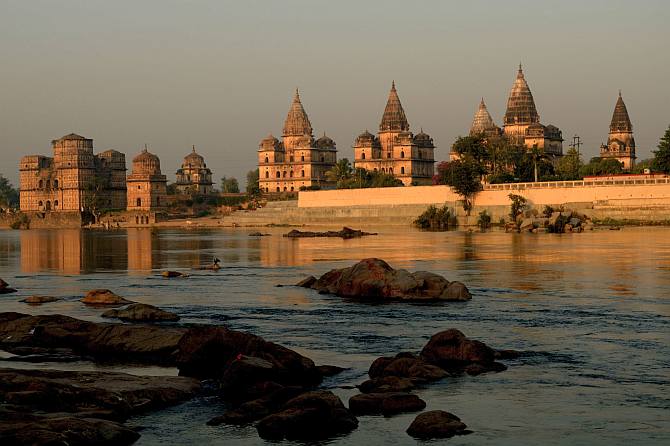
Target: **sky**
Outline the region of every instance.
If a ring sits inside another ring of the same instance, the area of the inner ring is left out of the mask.
[[[639,159],[648,158],[670,123],[670,2],[666,0],[459,1],[241,0],[104,0],[0,0],[0,172],[17,185],[19,157],[28,154],[51,155],[50,140],[74,132],[93,139],[96,152],[112,148],[126,153],[128,167],[144,145],[161,158],[162,170],[170,179],[194,144],[217,178],[235,176],[243,183],[246,172],[256,167],[258,142],[270,132],[279,137],[296,86],[318,138],[324,131],[337,142],[338,158],[353,158],[352,142],[365,129],[376,132],[393,79],[412,129],[429,133],[437,146],[435,160],[446,159],[455,137],[466,134],[482,96],[497,125],[501,125],[508,94],[521,61],[543,124],[554,124],[563,131],[565,151],[574,134],[581,136],[585,158],[597,155],[599,145],[605,140],[619,89],[622,93],[634,127]]]

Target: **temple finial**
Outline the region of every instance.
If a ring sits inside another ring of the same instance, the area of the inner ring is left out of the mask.
[[[194,154],[196,150],[195,149],[195,145],[192,145],[192,150]]]
[[[621,89],[619,89],[619,97],[621,97],[622,96],[621,91]]]
[[[148,150],[148,146],[145,142],[143,152],[147,152]]]
[[[395,90],[396,89],[395,85],[395,81],[393,79],[392,82],[392,90]]]

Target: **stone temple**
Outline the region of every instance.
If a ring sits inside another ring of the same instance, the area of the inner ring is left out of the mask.
[[[99,209],[126,209],[126,174],[125,155],[115,150],[108,150],[98,154],[93,154],[93,140],[73,133],[52,141],[53,157],[37,155],[23,156],[20,162],[20,209],[25,212],[76,212],[93,211]]]
[[[259,187],[262,192],[296,192],[302,189],[313,187],[324,188],[333,188],[335,184],[327,180],[326,174],[335,164],[337,160],[337,152],[335,142],[325,134],[321,137],[315,140],[313,136],[313,129],[301,102],[297,88],[284,124],[281,142],[271,134],[260,142],[258,153],[259,179]]]
[[[161,173],[160,161],[157,156],[149,152],[145,146],[140,154],[135,157],[132,162],[132,172],[127,178],[127,211],[144,212],[151,212],[164,209],[167,204],[167,177]]]
[[[393,81],[377,136],[375,136],[366,130],[356,138],[354,145],[354,167],[373,171],[379,171],[393,175],[402,181],[404,185],[421,185],[432,184],[432,178],[434,174],[434,146],[432,138],[421,130],[416,136],[412,133]]]
[[[615,159],[622,163],[624,170],[630,170],[634,167],[636,158],[635,145],[635,140],[633,136],[633,127],[628,114],[627,109],[620,92],[614,109],[611,122],[608,140],[606,146],[604,143],[600,148],[600,158],[610,158]]]
[[[508,138],[510,142],[530,149],[536,146],[549,156],[560,157],[563,153],[562,144],[563,140],[561,131],[557,126],[541,124],[532,93],[525,78],[521,64],[519,66],[517,76],[508,97],[507,106],[503,121],[503,128],[501,129],[495,125],[482,99],[479,108],[474,117],[470,131],[470,135],[481,134],[487,137],[502,135]]]
[[[213,192],[212,172],[207,166],[202,156],[196,152],[194,145],[192,151],[185,157],[180,169],[176,171],[176,188],[181,193],[201,195],[207,195]]]

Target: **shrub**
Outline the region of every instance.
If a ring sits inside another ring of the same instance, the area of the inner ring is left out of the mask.
[[[512,202],[510,208],[510,219],[515,222],[518,215],[528,209],[527,203],[527,199],[521,195],[513,194],[509,194],[508,196]]]
[[[552,206],[546,205],[545,204],[543,211],[544,218],[545,217],[551,217],[551,216],[555,211],[555,210]]]
[[[414,225],[422,229],[441,230],[447,230],[451,227],[457,226],[457,221],[456,217],[446,205],[440,208],[433,205],[431,205],[414,221]]]
[[[488,214],[486,210],[484,210],[479,213],[479,216],[477,222],[477,223],[481,230],[487,229],[491,227],[491,216]]]

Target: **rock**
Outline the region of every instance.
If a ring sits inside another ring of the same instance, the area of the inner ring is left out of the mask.
[[[495,359],[516,359],[520,357],[521,356],[521,352],[514,350],[507,349],[503,349],[501,350],[495,350]]]
[[[61,299],[51,296],[41,296],[35,295],[27,297],[24,299],[20,301],[29,304],[38,305],[40,304],[54,302],[59,300]]]
[[[295,286],[299,287],[310,288],[316,283],[317,279],[313,276],[308,276],[308,277],[298,282]]]
[[[17,413],[12,420],[3,418],[0,422],[0,439],[4,445],[63,445],[80,446],[89,445],[112,446],[132,445],[141,436],[135,431],[115,422],[101,419],[91,418],[61,417],[48,417],[32,415],[24,413]]]
[[[81,302],[91,305],[110,305],[119,306],[129,304],[134,302],[125,299],[117,295],[111,291],[106,289],[96,289],[88,292]]]
[[[333,231],[319,232],[292,230],[288,234],[284,234],[284,237],[293,238],[303,238],[326,237],[337,237],[341,238],[346,239],[356,238],[364,236],[377,235],[377,233],[370,233],[359,230],[354,230],[350,228],[344,227],[339,231]]]
[[[461,435],[469,433],[466,429],[467,427],[458,417],[448,412],[438,410],[426,412],[419,414],[407,429],[407,433],[412,437],[423,440],[438,438],[447,438],[456,435]]]
[[[518,232],[519,229],[517,224],[513,222],[509,222],[505,224],[505,232]]]
[[[251,334],[230,330],[224,327],[206,326],[190,328],[179,343],[176,361],[181,375],[202,378],[213,378],[224,379],[223,385],[232,393],[228,396],[243,397],[245,395],[232,395],[237,392],[244,393],[248,389],[240,388],[236,389],[232,387],[232,383],[241,382],[248,384],[256,379],[268,380],[284,385],[292,385],[309,386],[319,384],[322,378],[313,361],[287,348]],[[260,376],[251,380],[242,375],[248,371],[252,371]]]
[[[162,277],[169,278],[184,277],[188,277],[188,274],[176,271],[164,271],[161,273]]]
[[[310,286],[319,292],[333,294],[344,297],[368,298],[386,300],[426,301],[435,300],[441,300],[446,301],[471,299],[471,297],[465,286],[459,282],[449,290],[450,282],[439,275],[427,272],[421,272],[411,273],[405,270],[395,270],[382,260],[374,258],[369,258],[361,261],[351,267],[331,270],[323,275]]]
[[[277,411],[289,400],[305,392],[302,387],[289,386],[291,387],[280,387],[260,398],[246,402],[237,407],[226,412],[221,416],[209,420],[207,424],[213,426],[222,424],[239,425],[247,424],[261,419]]]
[[[319,365],[321,366],[317,366],[317,368],[320,374],[325,377],[329,376],[333,376],[338,374],[348,369],[336,366],[330,365]]]
[[[580,227],[582,223],[581,219],[576,217],[573,217],[569,219],[568,223],[574,228]]]
[[[523,220],[519,226],[519,230],[522,232],[526,232],[530,231],[535,227],[533,218],[524,218]]]
[[[9,284],[0,278],[0,294],[7,294],[17,292],[17,290],[13,288],[9,287]]]
[[[573,228],[572,225],[568,224],[565,224],[563,228],[563,232],[567,233],[572,232]]]
[[[0,348],[11,352],[20,347],[43,347],[51,349],[66,348],[80,354],[107,361],[119,360],[124,361],[168,365],[175,365],[175,356],[180,340],[189,329],[184,328],[143,325],[111,324],[88,322],[61,315],[47,315],[33,316],[17,313],[0,313]]]
[[[12,349],[12,354],[15,355],[2,359],[5,361],[14,361],[35,363],[40,362],[70,362],[81,361],[83,358],[79,355],[75,354],[71,349],[63,348],[50,349],[37,347],[17,347]]]
[[[438,366],[431,364],[411,353],[400,353],[393,358],[383,357],[379,358],[372,363],[368,372],[371,378],[391,376],[409,378],[415,381],[423,382],[428,381],[435,381],[445,377],[449,374]]]
[[[51,412],[63,412],[77,414],[99,411],[108,419],[123,420],[132,415],[172,405],[193,397],[200,388],[199,381],[190,378],[163,376],[137,376],[121,373],[42,370],[0,369],[0,400],[28,411]]]
[[[272,234],[268,234],[259,232],[254,232],[249,234],[250,237],[256,237],[269,236]]]
[[[373,378],[363,382],[358,387],[362,393],[383,393],[406,392],[411,390],[415,387],[414,383],[411,379],[397,376],[385,376],[381,377]]]
[[[322,390],[305,393],[287,402],[279,411],[260,420],[256,426],[260,437],[266,440],[281,440],[285,438],[289,440],[314,441],[348,433],[358,427],[358,420],[344,406],[339,398],[331,392]]]
[[[124,321],[141,322],[172,321],[177,321],[181,318],[173,313],[162,310],[154,306],[146,304],[136,303],[120,309],[112,309],[107,311],[102,314],[102,317],[109,318],[117,318]]]
[[[405,412],[413,412],[422,410],[426,407],[426,403],[416,395],[404,392],[398,392],[396,393],[373,393],[354,395],[349,400],[349,409],[355,415],[374,415],[381,414],[385,416],[389,416]]]
[[[547,222],[547,225],[550,226],[555,226],[561,217],[562,216],[561,212],[552,212],[552,213]]]
[[[433,335],[421,352],[420,357],[430,363],[447,370],[462,370],[473,363],[480,364],[480,369],[470,368],[474,372],[476,369],[481,374],[485,368],[488,371],[500,371],[506,368],[504,365],[494,362],[495,358],[495,351],[483,343],[479,341],[468,339],[461,331],[454,329],[449,329]]]

